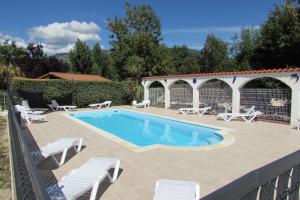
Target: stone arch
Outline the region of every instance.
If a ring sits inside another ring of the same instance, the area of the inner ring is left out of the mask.
[[[240,96],[240,102],[241,108],[249,107],[254,105],[256,110],[260,111],[264,114],[259,119],[277,121],[290,122],[291,110],[292,86],[291,82],[286,79],[280,77],[272,76],[258,76],[260,77],[250,78],[245,80],[239,84]],[[263,84],[259,84],[262,79],[269,80],[275,80],[272,87],[267,87]],[[255,80],[257,82],[255,85]]]
[[[290,80],[285,77],[278,77],[274,75],[262,75],[260,76],[244,78],[240,81],[239,81],[238,85],[238,89],[239,89],[243,88],[246,84],[257,79],[266,78],[270,78],[275,79],[282,82],[283,83],[288,86],[289,86],[292,90],[293,86]]]
[[[192,81],[193,80],[187,79],[172,79],[174,80],[169,80],[167,83],[168,90],[169,89],[177,82],[181,81],[186,82],[189,86],[193,88]]]
[[[225,83],[232,89],[233,89],[232,83],[232,79],[230,82],[229,78],[223,78],[214,77],[206,79],[203,81],[197,86],[198,90],[205,84],[210,81],[213,80],[217,80],[221,81]]]
[[[215,113],[225,112],[229,112],[232,111],[232,95],[233,91],[232,86],[227,82],[229,81],[224,81],[224,79],[216,78],[211,78],[207,80],[206,80],[198,86],[199,96],[199,105],[200,107],[211,106],[211,111]]]
[[[147,80],[146,82],[145,80],[144,87],[149,89],[149,86],[150,88],[153,83],[158,82],[162,84],[165,89],[165,84],[163,80]]]
[[[168,88],[170,91],[170,108],[176,109],[184,107],[193,107],[193,88],[190,80],[181,79],[177,79],[170,82],[168,84]]]

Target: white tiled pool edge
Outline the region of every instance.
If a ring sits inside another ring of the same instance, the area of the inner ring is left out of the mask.
[[[216,132],[223,137],[223,140],[219,143],[206,146],[190,147],[180,147],[164,145],[159,144],[151,145],[144,147],[137,146],[110,133],[96,127],[80,120],[75,118],[70,115],[71,113],[84,112],[100,112],[106,110],[115,110],[113,107],[108,109],[95,110],[81,111],[76,111],[65,113],[60,113],[64,116],[76,122],[89,129],[114,142],[119,144],[128,149],[137,153],[143,152],[155,149],[171,150],[186,151],[192,151],[209,150],[221,148],[231,145],[235,142],[235,138],[230,132],[235,130],[222,127],[205,124],[189,121],[169,117],[165,116],[160,116],[143,112],[131,110],[123,108],[118,108],[116,109],[139,113],[151,116],[172,120],[190,124],[202,126],[210,128],[218,129],[220,130]]]

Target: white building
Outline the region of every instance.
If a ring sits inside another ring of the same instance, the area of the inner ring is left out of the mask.
[[[285,69],[257,70],[248,71],[232,72],[221,72],[215,73],[197,74],[175,75],[154,76],[150,77],[144,77],[142,83],[144,87],[144,99],[147,100],[149,99],[149,89],[152,83],[157,82],[161,83],[164,88],[164,104],[166,109],[170,108],[171,104],[171,99],[170,90],[174,83],[180,80],[184,81],[190,85],[192,89],[192,106],[196,108],[199,107],[199,88],[209,81],[215,79],[222,81],[228,84],[232,91],[232,100],[231,104],[232,108],[232,112],[240,112],[240,98],[241,100],[240,92],[243,87],[250,81],[260,78],[267,78],[265,77],[273,78],[279,80],[285,84],[291,89],[290,116],[290,123],[292,126],[296,126],[299,118],[300,118],[300,89],[299,82],[300,68],[287,68]]]

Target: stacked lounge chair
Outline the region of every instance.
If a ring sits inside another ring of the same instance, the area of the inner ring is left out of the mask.
[[[41,112],[39,111],[31,111],[31,112],[26,110],[23,106],[17,105],[14,106],[16,112],[20,112],[21,114],[21,118],[27,122],[29,124],[34,121],[36,121],[41,122],[45,120],[45,116],[41,115]]]

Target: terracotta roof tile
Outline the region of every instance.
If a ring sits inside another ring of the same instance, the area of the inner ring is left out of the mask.
[[[103,77],[97,75],[83,74],[74,74],[70,73],[54,72],[50,72],[40,77],[37,78],[39,79],[43,79],[47,77],[48,76],[53,76],[60,79],[67,80],[74,80],[91,81],[110,81],[110,80]]]
[[[270,73],[274,73],[293,72],[300,72],[300,68],[280,68],[278,69],[271,69],[253,70],[241,71],[223,72],[204,73],[200,74],[186,74],[170,75],[154,76],[144,77],[144,79],[154,79],[171,78],[179,78],[190,77],[194,77],[213,76],[217,76],[228,75],[247,74],[253,74]]]

